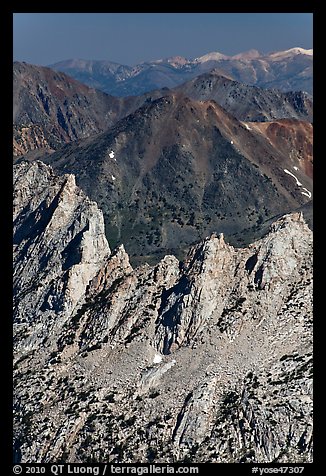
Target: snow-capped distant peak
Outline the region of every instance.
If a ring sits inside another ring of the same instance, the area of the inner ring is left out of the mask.
[[[223,59],[229,59],[229,56],[227,56],[218,52],[212,52],[197,58],[193,61],[200,63],[203,63],[209,61],[217,61]]]
[[[313,49],[306,49],[298,47],[295,47],[288,50],[286,51],[289,53],[291,52],[295,54],[304,54],[306,55],[313,56]]]
[[[282,59],[291,56],[299,55],[300,54],[309,56],[313,56],[313,49],[306,49],[299,47],[295,47],[290,49],[283,51],[274,52],[269,54],[268,56],[273,59]]]

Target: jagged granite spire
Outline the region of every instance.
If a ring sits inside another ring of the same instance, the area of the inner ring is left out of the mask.
[[[89,461],[140,462],[312,462],[312,234],[300,214],[287,215],[275,222],[267,236],[245,248],[238,249],[227,244],[222,236],[212,235],[191,249],[182,266],[174,256],[167,256],[155,266],[146,265],[133,269],[122,245],[111,254],[105,237],[102,212],[76,186],[72,175],[56,177],[50,167],[38,162],[30,164],[23,162],[14,169],[14,229],[15,441],[16,462],[85,462]]]

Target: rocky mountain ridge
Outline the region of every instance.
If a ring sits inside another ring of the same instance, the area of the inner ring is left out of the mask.
[[[37,161],[32,163],[24,162],[14,166],[14,241],[15,433],[14,450],[16,462],[231,462],[274,462],[295,463],[312,461],[311,370],[312,330],[312,234],[300,214],[285,215],[275,222],[266,236],[245,248],[237,249],[226,243],[222,235],[213,234],[193,247],[182,264],[173,256],[166,256],[155,266],[143,265],[133,270],[123,246],[111,252],[104,235],[103,215],[76,185],[73,175],[56,176],[49,166]]]
[[[295,210],[310,200],[312,192],[312,179],[310,174],[312,145],[312,125],[295,121],[269,123],[265,130],[237,120],[214,101],[194,101],[180,94],[174,93],[147,103],[104,133],[69,145],[40,159],[52,166],[59,174],[72,173],[76,176],[77,183],[91,199],[96,201],[104,212],[107,236],[112,247],[123,242],[132,260],[156,262],[167,253],[176,254],[181,260],[186,248],[214,231],[223,232],[233,244],[244,245],[259,237],[258,232],[263,222],[276,216]]]
[[[201,101],[210,100],[214,100],[221,106],[239,120],[245,121],[262,122],[270,121],[287,118],[302,120],[313,122],[313,104],[310,96],[306,93],[299,91],[284,92],[274,89],[264,89],[238,82],[222,75],[219,70],[214,70],[200,75],[172,89],[177,92],[181,92],[186,96],[192,99]]]
[[[121,98],[108,95],[100,91],[90,88],[66,75],[47,68],[15,62],[14,67],[13,88],[14,92],[13,101],[13,150],[14,156],[21,156],[31,151],[33,155],[38,155],[39,150],[54,151],[66,143],[88,137],[107,130],[123,118],[134,112],[140,107],[159,98],[170,94],[173,96],[176,92],[197,100],[214,100],[240,120],[251,121],[267,121],[284,118],[297,119],[312,122],[312,101],[304,92],[284,93],[274,90],[267,91],[254,87],[244,85],[226,78],[215,71],[200,76],[194,80],[184,84],[175,90],[160,89],[142,95]]]

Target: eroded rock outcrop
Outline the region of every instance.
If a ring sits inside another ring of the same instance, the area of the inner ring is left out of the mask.
[[[312,460],[312,233],[299,213],[285,216],[274,223],[268,235],[246,248],[237,249],[225,243],[223,236],[212,235],[191,249],[185,262],[180,264],[174,256],[167,256],[155,266],[146,265],[133,269],[122,245],[111,253],[105,237],[102,212],[76,186],[72,175],[56,177],[50,167],[38,162],[30,164],[23,162],[15,167],[14,226],[15,444],[16,460],[27,462],[76,462],[99,461],[132,462],[203,462],[308,462]]]

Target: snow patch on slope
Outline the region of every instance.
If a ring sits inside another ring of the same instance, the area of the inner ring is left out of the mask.
[[[162,361],[162,356],[158,354],[155,354],[153,361],[154,364],[161,363]]]
[[[302,184],[293,173],[286,169],[283,169],[285,173],[286,173],[290,175],[296,180],[296,184],[301,187],[302,185]],[[307,189],[304,187],[302,187],[304,191],[301,192],[301,193],[309,198],[313,197],[312,196],[311,192]],[[297,167],[293,167],[293,168],[297,170]]]
[[[290,175],[295,179],[298,186],[302,186],[302,184],[293,173],[286,169],[284,169],[284,172]]]

